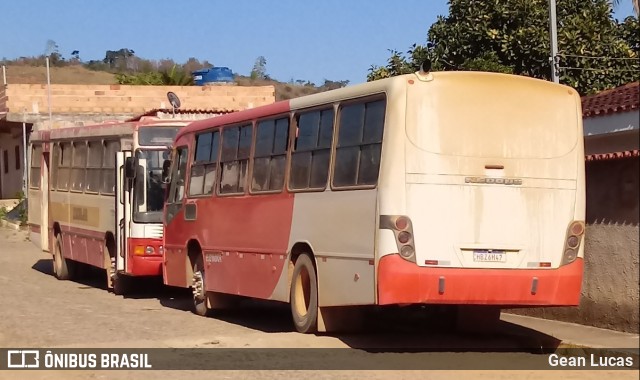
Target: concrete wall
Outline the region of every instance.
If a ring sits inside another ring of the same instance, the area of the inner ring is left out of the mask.
[[[638,294],[639,260],[638,225],[594,224],[586,226],[585,276],[583,281],[581,302],[579,307],[538,308],[532,309],[516,309],[507,311],[520,314],[559,320],[632,333],[639,333],[639,314],[638,310],[639,298]]]
[[[517,309],[510,311],[515,313],[554,319],[635,333],[639,333],[639,280],[640,276],[639,255],[640,250],[639,239],[639,178],[640,160],[636,157],[622,159],[587,162],[586,167],[587,193],[587,225],[585,239],[585,272],[580,306],[576,308]]]

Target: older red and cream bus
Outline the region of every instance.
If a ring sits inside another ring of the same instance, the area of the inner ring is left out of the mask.
[[[107,288],[121,295],[126,289],[127,278],[131,276],[161,276],[162,246],[162,211],[165,187],[162,180],[162,165],[168,157],[172,142],[179,129],[187,125],[188,121],[163,120],[152,117],[144,117],[134,122],[109,122],[98,125],[37,131],[30,136],[31,154],[28,212],[31,240],[43,250],[53,253],[53,272],[58,279],[71,279],[77,274],[82,264],[107,269]]]
[[[452,305],[459,310],[488,311],[499,317],[500,307],[575,305],[579,304],[583,267],[585,202],[584,165],[580,96],[569,87],[527,77],[481,72],[418,72],[298,98],[194,123],[179,131],[174,144],[165,212],[163,280],[169,285],[193,288],[195,313],[204,315],[226,303],[229,294],[290,303],[294,324],[299,332],[328,331],[339,325],[345,312],[358,305]]]

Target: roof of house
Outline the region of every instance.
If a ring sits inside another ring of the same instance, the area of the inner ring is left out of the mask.
[[[585,158],[587,162],[595,161],[610,160],[626,158],[640,157],[640,150],[634,149],[636,150],[621,151],[617,152],[603,153],[586,155]]]
[[[640,81],[636,81],[622,86],[600,92],[596,94],[582,97],[582,101],[583,117],[592,117],[599,116],[621,112],[627,112],[639,108],[640,98]]]
[[[220,115],[239,111],[239,109],[219,108],[214,110],[212,109],[175,109],[175,110],[167,108],[163,108],[159,109],[153,109],[142,114],[129,119],[126,121],[139,121],[142,117],[151,116],[159,116],[165,114],[172,114],[174,113],[180,115],[202,115],[197,119],[205,117],[211,117]]]

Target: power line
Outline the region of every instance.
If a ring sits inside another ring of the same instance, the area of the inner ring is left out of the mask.
[[[564,67],[562,66],[558,69],[573,70],[594,71],[602,71],[623,72],[633,72],[637,73],[638,71],[639,70],[627,69],[623,69],[603,68],[588,68],[568,67]]]
[[[597,59],[618,60],[632,60],[640,62],[640,58],[617,57],[592,56],[576,55],[564,54],[560,53],[559,56],[564,57],[586,58],[589,59]]]

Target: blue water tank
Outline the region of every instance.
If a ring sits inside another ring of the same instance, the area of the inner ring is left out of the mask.
[[[225,67],[214,67],[212,68],[203,69],[192,72],[195,84],[200,86],[204,85],[208,83],[225,82],[234,82],[233,72],[229,68]]]

